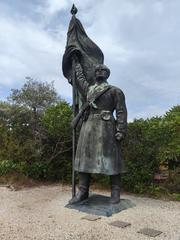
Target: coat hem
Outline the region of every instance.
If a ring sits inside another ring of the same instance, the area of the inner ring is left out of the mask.
[[[75,171],[80,172],[88,173],[97,174],[112,175],[116,175],[121,173],[121,170],[115,172],[115,171],[110,172],[104,171],[90,170],[89,168],[88,170],[84,169],[75,168]]]

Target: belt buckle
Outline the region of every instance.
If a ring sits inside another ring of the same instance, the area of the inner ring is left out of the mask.
[[[101,112],[101,118],[106,121],[110,120],[111,118],[111,112],[109,111],[104,110],[102,111]]]

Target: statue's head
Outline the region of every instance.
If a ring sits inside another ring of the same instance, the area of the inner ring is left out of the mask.
[[[95,71],[95,75],[96,81],[106,81],[110,75],[110,70],[106,65],[102,64],[98,64],[97,66],[96,64]]]

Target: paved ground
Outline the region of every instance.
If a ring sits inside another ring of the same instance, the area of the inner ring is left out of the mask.
[[[9,189],[4,187],[0,187],[0,240],[24,240],[28,239],[32,240],[77,240],[81,239],[86,240],[119,240],[140,240],[153,239],[153,238],[137,233],[139,229],[147,227],[162,231],[163,233],[155,238],[154,239],[161,240],[180,240],[180,203],[176,202],[156,200],[148,198],[143,198],[126,195],[123,195],[122,198],[130,199],[134,203],[136,204],[136,207],[125,210],[111,217],[102,217],[99,220],[92,222],[80,219],[87,214],[70,209],[65,208],[64,206],[68,201],[71,195],[71,191],[69,187],[65,186],[44,186],[33,188],[24,189],[19,191],[12,191]],[[116,220],[130,222],[132,225],[122,229],[111,226],[108,223]],[[100,192],[103,194],[109,194],[106,192]]]

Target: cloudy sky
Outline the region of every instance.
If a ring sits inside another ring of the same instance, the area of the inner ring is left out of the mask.
[[[128,117],[130,121],[135,118],[145,118],[157,115],[161,115],[174,105],[178,104],[180,99],[180,0],[174,0],[73,0],[0,0],[0,100],[4,100],[10,93],[10,88],[21,88],[24,82],[26,76],[30,76],[41,81],[54,81],[58,93],[69,102],[71,101],[71,88],[62,74],[61,66],[62,58],[66,41],[66,33],[71,16],[69,12],[74,1],[79,10],[77,16],[81,21],[89,36],[103,51],[105,58],[105,63],[111,70],[111,75],[109,79],[109,83],[120,87],[126,95],[126,100],[128,111]]]

